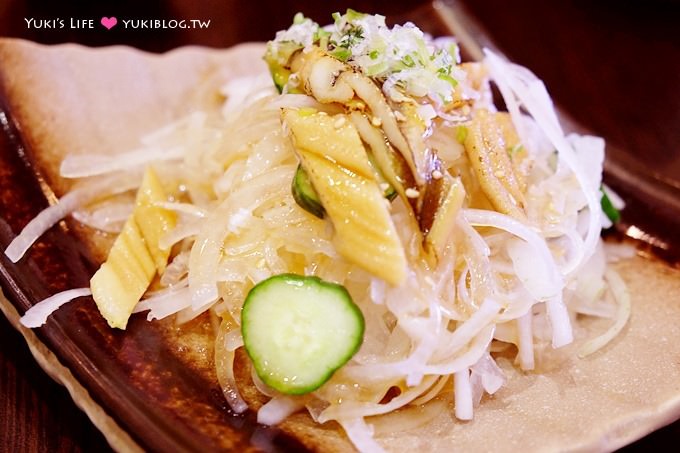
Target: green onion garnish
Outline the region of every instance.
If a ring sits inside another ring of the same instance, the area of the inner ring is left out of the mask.
[[[599,190],[602,192],[601,203],[602,210],[605,214],[613,223],[617,223],[620,219],[620,213],[618,209],[616,209],[607,195],[602,185]]]

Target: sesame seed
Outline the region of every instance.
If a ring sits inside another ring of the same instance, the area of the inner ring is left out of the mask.
[[[405,195],[409,198],[417,198],[420,194],[418,190],[411,188],[407,188],[405,191]]]
[[[380,183],[379,185],[380,189],[384,192],[385,191],[389,188],[389,184],[385,183]]]
[[[380,127],[382,124],[382,120],[378,117],[373,117],[371,121],[371,124],[376,127]]]
[[[432,175],[432,178],[436,180],[441,179],[443,176],[442,172],[438,170],[434,170],[431,175]]]
[[[346,120],[344,116],[340,116],[334,123],[334,127],[336,128],[340,128],[345,125]]]
[[[292,87],[296,87],[299,85],[300,79],[297,73],[289,75],[288,84]]]

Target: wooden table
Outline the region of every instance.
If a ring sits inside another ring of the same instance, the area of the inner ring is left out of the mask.
[[[640,153],[666,176],[680,179],[680,92],[677,87],[680,71],[680,35],[677,31],[676,2],[672,0],[637,2],[593,2],[578,0],[567,2],[469,0],[465,3],[487,28],[495,42],[514,60],[529,67],[545,81],[557,103],[582,123],[617,146]],[[264,40],[275,30],[286,26],[296,8],[284,1],[268,2],[267,6],[254,2],[217,2],[212,6],[199,2],[168,1],[162,6],[139,6],[138,2],[105,1],[77,9],[61,2],[10,1],[0,5],[0,35],[18,36],[49,43],[75,41],[91,45],[130,44],[156,51],[190,43],[224,47],[239,39]],[[64,389],[53,382],[34,362],[22,338],[0,316],[0,451],[53,452],[108,451],[108,444],[74,404]],[[27,30],[23,17],[68,17],[97,18],[114,13],[122,17],[173,18],[211,18],[212,25],[209,31],[154,32],[136,33],[120,31]],[[680,421],[623,450],[642,451],[680,440]],[[370,12],[405,13],[417,2],[375,1],[351,2],[356,7]],[[314,18],[321,19],[327,11],[343,9],[343,2],[334,1],[304,9]],[[224,25],[230,14],[244,18],[235,26]]]

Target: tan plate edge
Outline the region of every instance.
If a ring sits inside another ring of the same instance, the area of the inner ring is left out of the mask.
[[[58,359],[38,337],[33,331],[23,326],[19,322],[20,317],[16,309],[6,298],[0,288],[0,310],[16,330],[21,333],[37,363],[51,378],[66,388],[75,404],[83,411],[95,426],[103,435],[111,447],[118,452],[143,452],[144,450],[106,413],[104,409],[91,398],[88,391],[78,382],[69,369],[60,363]]]

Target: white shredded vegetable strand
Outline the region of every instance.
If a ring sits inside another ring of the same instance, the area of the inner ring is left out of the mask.
[[[385,414],[405,405],[417,398],[419,394],[431,387],[437,378],[434,376],[426,376],[418,386],[408,388],[402,393],[387,403],[383,404],[354,401],[350,401],[344,402],[340,405],[331,405],[318,416],[320,424],[330,420],[339,420],[350,418],[371,416]]]
[[[454,331],[446,341],[446,345],[443,351],[457,351],[467,344],[483,329],[488,326],[493,324],[494,319],[502,307],[495,301],[491,299],[485,299],[479,308],[469,319],[458,325]]]
[[[466,367],[470,367],[479,360],[482,355],[487,351],[492,340],[495,328],[495,325],[488,325],[479,332],[471,341],[467,350],[460,355],[445,362],[437,365],[428,365],[423,368],[423,373],[437,375],[450,375]]]
[[[511,217],[498,212],[473,209],[464,209],[463,213],[466,220],[475,226],[485,226],[494,227],[508,232],[522,239],[531,245],[541,262],[546,268],[547,275],[551,280],[552,284],[556,286],[553,294],[559,292],[563,286],[563,282],[555,263],[554,259],[549,250],[544,239],[534,231]]]
[[[226,400],[234,412],[238,414],[245,412],[249,407],[239,392],[234,375],[234,363],[235,353],[234,351],[224,347],[226,341],[226,337],[234,327],[233,324],[226,320],[221,321],[215,341],[215,356],[216,374]]]
[[[119,153],[114,155],[96,155],[90,154],[72,155],[67,156],[62,162],[60,169],[60,175],[65,178],[80,178],[93,176],[120,171],[143,166],[155,161],[166,161],[179,159],[183,157],[185,150],[183,147],[162,148],[163,147],[148,147],[137,149],[123,153]]]
[[[339,422],[356,448],[363,453],[384,453],[385,451],[375,440],[373,437],[373,429],[366,424],[363,418],[355,418],[357,419],[343,420],[339,420]]]
[[[294,413],[304,408],[304,404],[301,399],[283,395],[275,396],[261,407],[258,411],[257,416],[257,422],[266,425],[275,425],[281,422]]]
[[[454,376],[455,412],[455,416],[460,420],[471,420],[473,417],[473,408],[472,391],[470,383],[470,370],[466,368],[455,373]]]
[[[90,296],[92,293],[89,287],[68,290],[58,293],[43,300],[30,308],[20,319],[20,323],[24,326],[30,328],[36,328],[42,326],[47,320],[49,316],[63,305],[77,298],[81,297]]]
[[[506,382],[506,378],[503,372],[491,355],[487,352],[481,357],[479,361],[470,368],[470,376],[480,376],[483,389],[485,392],[492,395],[498,391]]]
[[[74,211],[72,215],[74,219],[86,225],[104,232],[111,233],[120,233],[125,222],[129,217],[133,210],[133,203],[110,203],[105,206],[101,207],[90,213],[85,210]]]
[[[580,358],[586,357],[605,347],[609,343],[618,335],[625,326],[629,319],[631,314],[631,304],[630,295],[624,281],[616,271],[612,269],[608,269],[605,273],[606,278],[614,298],[618,304],[618,308],[615,322],[608,330],[599,336],[588,341],[580,348],[578,353]]]
[[[6,256],[13,262],[19,261],[36,240],[50,228],[74,211],[90,202],[102,197],[128,191],[138,186],[140,181],[139,176],[129,175],[107,178],[84,185],[67,193],[55,204],[43,210],[27,224],[18,236],[14,238],[5,251]]]
[[[189,296],[189,289],[185,287],[186,288],[174,289],[140,301],[133,309],[133,313],[136,313],[149,310],[147,317],[149,321],[156,319],[163,319],[184,309],[190,306],[191,302]]]
[[[420,397],[413,400],[410,404],[415,406],[419,406],[429,402],[433,399],[438,396],[449,380],[450,376],[447,375],[440,378],[438,382],[430,389],[424,394]]]
[[[549,299],[546,303],[546,308],[552,331],[552,344],[553,348],[560,348],[573,342],[573,333],[569,316],[569,314],[560,294]]]
[[[535,366],[534,350],[533,343],[533,330],[532,326],[533,318],[533,314],[531,308],[526,314],[518,318],[517,318],[518,342],[518,352],[520,367],[524,370],[533,370]]]
[[[574,174],[586,198],[589,211],[588,229],[584,243],[584,257],[580,260],[580,264],[584,263],[594,251],[599,239],[601,228],[600,204],[596,189],[589,187],[585,171],[581,166],[571,145],[566,139],[557,119],[552,103],[542,82],[525,68],[509,63],[488,49],[484,49],[487,64],[495,81],[502,81],[505,86],[509,87],[533,117],[542,130],[558,151],[558,158],[566,163]],[[576,267],[572,272],[576,271],[580,267]]]

